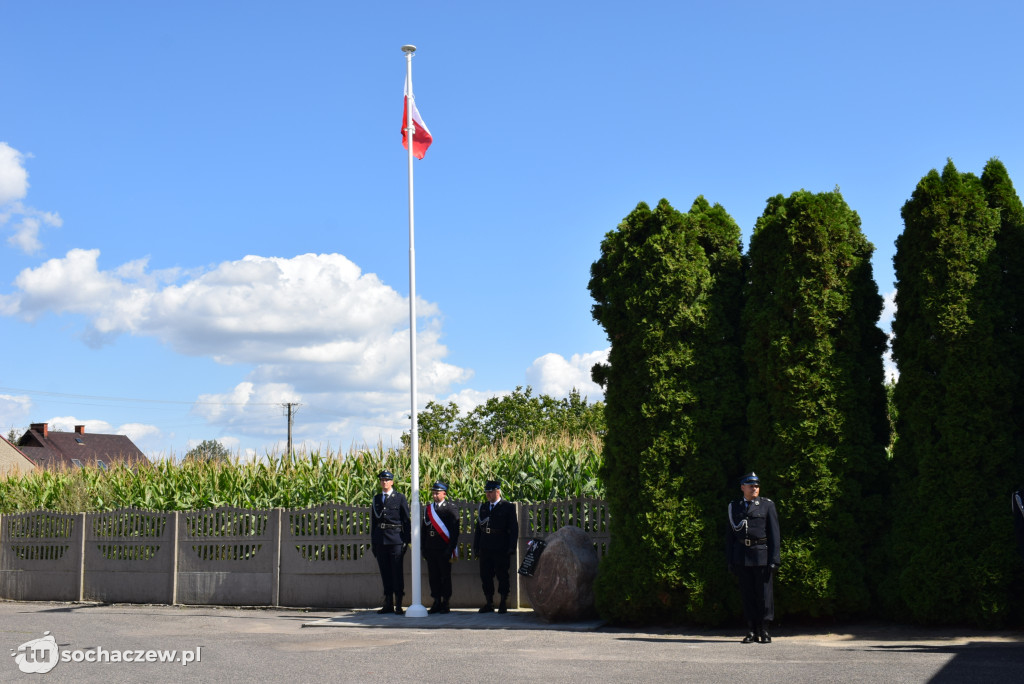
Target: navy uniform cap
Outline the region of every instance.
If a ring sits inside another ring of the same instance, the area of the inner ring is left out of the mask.
[[[501,487],[500,481],[495,479],[496,480],[487,480],[484,487],[484,490],[487,491],[499,490]]]
[[[441,491],[448,492],[448,486],[444,483],[439,481],[434,483],[432,487],[432,491]]]
[[[388,470],[383,470],[379,473],[378,478],[382,480],[393,480],[394,478],[393,473]]]
[[[750,472],[742,477],[740,481],[740,485],[747,485],[754,484],[759,485],[760,481],[758,477],[754,472]]]

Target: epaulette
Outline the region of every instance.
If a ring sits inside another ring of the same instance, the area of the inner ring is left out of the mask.
[[[761,499],[770,503],[774,503],[772,500],[766,497],[758,497]]]

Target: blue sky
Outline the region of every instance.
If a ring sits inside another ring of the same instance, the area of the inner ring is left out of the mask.
[[[416,236],[420,402],[455,399],[464,408],[522,384],[557,396],[576,385],[593,400],[601,398],[587,371],[609,345],[591,316],[587,280],[603,236],[639,203],[665,198],[684,211],[698,194],[723,205],[743,228],[745,244],[770,195],[840,188],[877,250],[873,264],[881,293],[893,292],[892,245],[902,226],[899,210],[923,175],[951,158],[960,170],[979,172],[990,157],[1000,157],[1019,184],[1023,177],[1021,10],[1014,3],[592,2],[478,4],[199,2],[0,2],[0,329],[5,351],[0,369],[0,426],[22,428],[31,422],[127,433],[151,456],[181,454],[202,439],[218,439],[242,453],[262,453],[285,440],[284,402],[297,402],[295,442],[334,448],[394,441],[408,425],[408,255],[406,157],[400,141],[405,42],[416,44],[413,85],[435,143],[416,168]]]

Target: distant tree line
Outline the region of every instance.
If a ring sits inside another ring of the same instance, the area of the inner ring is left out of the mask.
[[[505,440],[520,440],[537,436],[587,436],[594,433],[601,434],[605,431],[604,404],[600,402],[591,403],[574,388],[566,398],[556,398],[546,394],[534,395],[532,387],[518,386],[511,394],[492,397],[464,414],[455,401],[444,404],[432,401],[417,416],[420,443],[438,447],[479,444],[492,444]],[[407,433],[402,441],[408,443]]]
[[[877,326],[883,303],[869,263],[874,249],[861,230],[860,220],[838,191],[770,197],[744,255],[739,227],[721,206],[699,197],[685,214],[663,200],[653,210],[642,202],[604,240],[589,283],[594,315],[612,341],[608,363],[595,366],[592,378],[605,388],[607,428],[601,473],[611,510],[613,541],[598,578],[597,597],[601,613],[619,622],[688,621],[716,624],[738,614],[738,596],[725,569],[726,502],[738,496],[738,477],[754,469],[780,512],[784,561],[776,584],[777,614],[812,616],[888,616],[927,623],[1020,624],[1024,619],[1024,565],[1016,554],[1007,499],[1024,478],[1024,461],[1018,451],[1024,418],[1024,210],[1002,163],[992,159],[981,177],[957,171],[952,163],[923,177],[902,210],[905,227],[895,254],[897,293],[893,353],[900,372],[896,386],[885,387],[882,357],[887,337]]]

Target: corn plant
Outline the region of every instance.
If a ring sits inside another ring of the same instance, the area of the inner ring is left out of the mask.
[[[345,452],[318,451],[290,455],[271,453],[255,461],[206,461],[166,459],[132,469],[117,464],[106,470],[90,467],[34,472],[0,479],[0,514],[42,509],[65,512],[107,511],[128,507],[161,511],[194,510],[231,506],[242,508],[304,508],[332,502],[349,505],[366,504],[378,488],[377,474],[385,467],[396,474],[396,487],[408,495],[411,458],[409,450],[377,448]],[[419,454],[421,499],[427,501],[432,483],[439,480],[448,483],[452,497],[464,500],[482,500],[485,480],[500,479],[504,496],[514,501],[533,502],[577,496],[602,497],[604,491],[597,474],[603,446],[600,435],[587,436],[537,437],[479,445],[436,447],[426,444]]]

